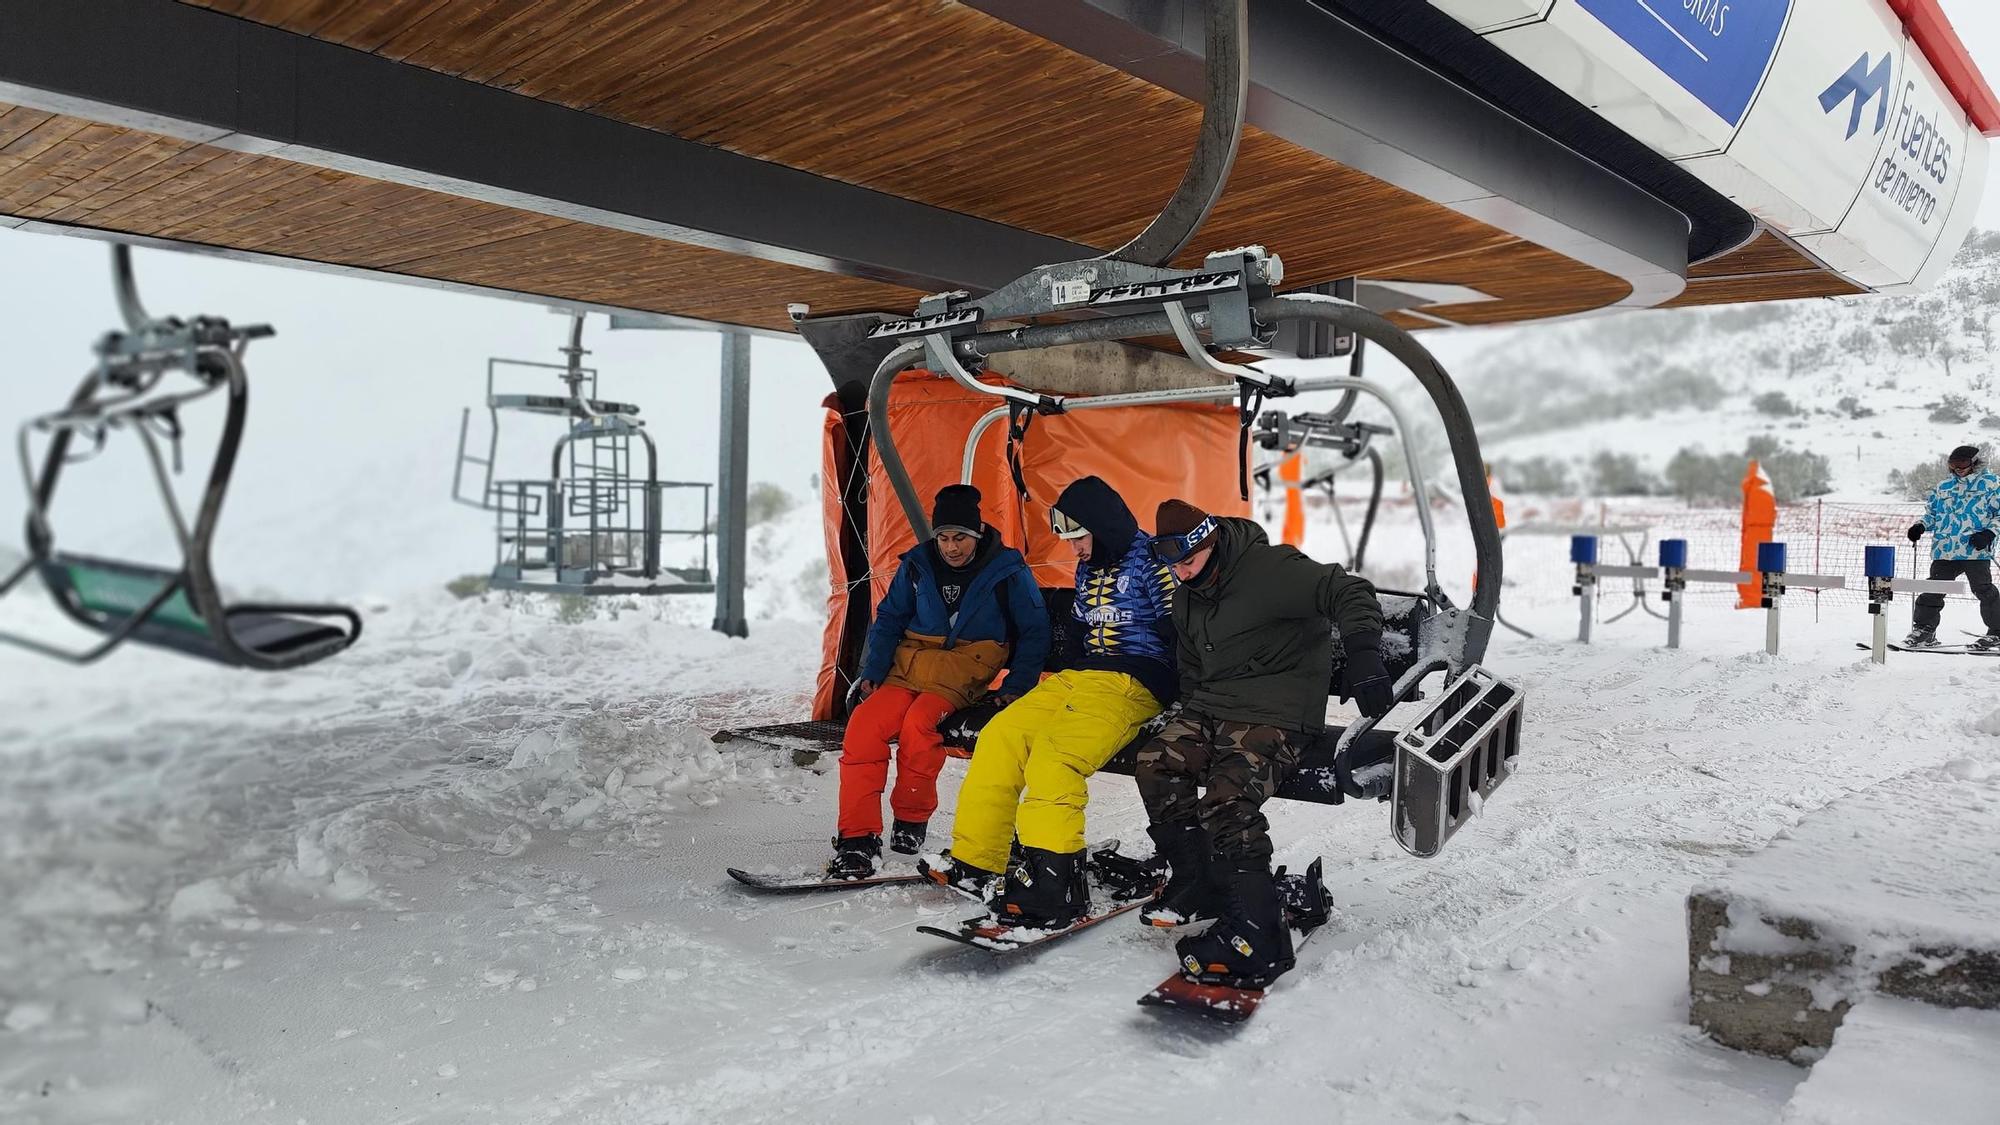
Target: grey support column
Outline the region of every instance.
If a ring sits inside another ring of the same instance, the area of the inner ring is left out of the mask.
[[[746,517],[751,339],[747,333],[729,332],[721,336],[720,455],[717,490],[718,572],[716,578],[716,613],[713,629],[730,636],[747,636],[745,600],[747,541]]]

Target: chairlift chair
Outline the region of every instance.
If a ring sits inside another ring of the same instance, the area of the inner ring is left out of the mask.
[[[656,445],[640,420],[637,405],[597,399],[597,371],[582,365],[583,313],[573,313],[562,365],[496,358],[488,360],[486,406],[491,424],[484,457],[468,454],[471,409],[462,414],[451,499],[495,514],[495,562],[489,584],[496,589],[575,595],[647,595],[714,592],[709,559],[710,484],[658,479]],[[502,411],[563,418],[569,424],[551,452],[549,477],[529,480],[495,480]],[[499,393],[496,379],[503,368],[554,371],[565,386],[564,394]],[[663,528],[663,498],[669,489],[701,489],[702,523],[696,528]],[[661,537],[672,534],[699,536],[703,559],[698,567],[669,567],[661,562]],[[633,474],[632,443],[635,438],[644,450],[644,477]],[[477,493],[468,495],[467,465],[483,470]]]
[[[31,419],[18,432],[18,453],[29,501],[25,559],[0,585],[2,597],[35,572],[66,617],[104,638],[79,652],[15,633],[0,630],[0,641],[79,665],[93,662],[130,640],[233,666],[270,671],[302,667],[344,650],[360,637],[363,621],[350,607],[326,604],[226,602],[212,568],[212,545],[246,423],[248,380],[243,357],[249,342],[275,334],[267,325],[237,327],[218,317],[152,319],[139,301],[128,246],[113,246],[114,282],[125,330],[108,333],[94,347],[99,360],[62,410]],[[136,433],[147,456],[177,541],[182,564],[175,569],[57,549],[49,514],[64,468],[96,455],[114,430]],[[188,524],[175,493],[160,441],[170,441],[178,473],[182,435],[180,407],[226,390],[226,416],[195,521]],[[33,468],[32,440],[38,433],[50,439],[38,472]],[[73,456],[70,449],[79,436],[91,442],[91,449]],[[170,391],[167,383],[183,376],[194,386]]]
[[[926,297],[909,317],[831,317],[822,326],[798,305],[793,318],[840,383],[866,375],[869,438],[916,538],[928,537],[928,521],[889,424],[890,390],[899,371],[920,365],[997,404],[969,435],[965,455],[967,481],[982,432],[1005,418],[1010,460],[1034,416],[1173,403],[1236,401],[1240,425],[1239,488],[1248,499],[1248,450],[1265,402],[1321,389],[1344,392],[1336,425],[1358,394],[1370,395],[1387,409],[1404,450],[1426,546],[1426,588],[1418,594],[1382,592],[1396,700],[1418,702],[1427,677],[1442,673],[1444,684],[1401,731],[1380,730],[1370,718],[1328,731],[1277,795],[1333,803],[1360,796],[1389,800],[1397,843],[1416,856],[1434,856],[1513,769],[1519,747],[1522,692],[1480,666],[1497,612],[1502,573],[1499,535],[1473,425],[1461,394],[1434,357],[1408,333],[1367,308],[1320,292],[1281,293],[1283,262],[1259,245],[1209,255],[1192,271],[1170,267],[1219,196],[1240,140],[1247,87],[1247,0],[1208,0],[1205,27],[1205,100],[1201,131],[1184,178],[1158,216],[1132,242],[1096,258],[1042,266],[981,297],[957,290]],[[1436,578],[1436,536],[1412,431],[1394,399],[1371,381],[1349,375],[1288,378],[1219,359],[1215,353],[1268,351],[1286,324],[1351,332],[1391,354],[1416,377],[1442,420],[1470,522],[1479,571],[1469,606],[1459,608],[1446,597]],[[974,374],[1001,353],[1098,341],[1138,341],[1172,336],[1189,360],[1220,379],[1220,385],[1074,398],[982,382]],[[980,714],[950,718],[939,728],[960,742],[976,736]],[[1137,742],[1112,759],[1106,770],[1130,772]],[[725,732],[717,737],[756,737],[755,732]]]

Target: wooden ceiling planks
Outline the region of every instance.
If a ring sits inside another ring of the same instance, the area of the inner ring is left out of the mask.
[[[1865,290],[1826,271],[1745,276],[1691,281],[1682,294],[1661,307],[1675,308],[1734,303],[1859,295]]]
[[[1378,279],[1387,282],[1397,281],[1470,284],[1497,300],[1425,307],[1419,311],[1461,324],[1487,325],[1602,308],[1626,297],[1631,291],[1629,284],[1542,247],[1517,240],[1485,251],[1432,261]],[[1461,280],[1467,277],[1478,277],[1476,282]]]
[[[1177,184],[1198,128],[1200,109],[1186,99],[971,9],[943,0],[592,0],[365,2],[342,6],[318,0],[188,0],[257,21],[929,204],[1092,246],[1116,246],[1142,228]],[[1413,263],[1522,245],[1518,239],[1256,129],[1249,129],[1227,191],[1182,264],[1196,264],[1205,250],[1261,241],[1284,256],[1290,282],[1303,285],[1351,275],[1387,276]],[[1491,290],[1474,277],[1451,279]]]
[[[403,274],[779,330],[790,330],[785,303],[808,298],[823,310],[912,308],[921,294],[899,287],[752,259],[261,156],[253,156],[19,107],[0,105],[0,212],[32,219]]]
[[[1690,267],[1688,273],[1689,279],[1801,271],[1818,271],[1821,267],[1772,231],[1765,230],[1743,246],[1731,252]]]

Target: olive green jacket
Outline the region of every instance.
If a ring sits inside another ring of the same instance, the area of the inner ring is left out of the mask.
[[[1261,526],[1244,518],[1221,518],[1214,554],[1205,573],[1176,590],[1172,603],[1181,696],[1185,709],[1219,720],[1277,726],[1287,730],[1314,733],[1324,729],[1331,671],[1333,627],[1345,638],[1373,637],[1379,644],[1383,616],[1372,584],[1336,565],[1318,563],[1293,547],[1270,544]]]

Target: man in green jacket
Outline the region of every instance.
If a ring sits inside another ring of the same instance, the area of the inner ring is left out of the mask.
[[[1318,563],[1291,546],[1272,546],[1261,527],[1247,519],[1213,517],[1181,500],[1168,500],[1158,510],[1153,552],[1182,582],[1172,601],[1182,711],[1138,755],[1136,774],[1158,851],[1171,864],[1171,881],[1141,918],[1150,925],[1175,926],[1205,918],[1219,919],[1206,932],[1177,942],[1183,973],[1198,981],[1261,989],[1293,965],[1292,939],[1269,867],[1273,850],[1262,808],[1324,726],[1336,628],[1346,654],[1343,690],[1368,717],[1381,717],[1393,704],[1392,686],[1380,653],[1382,616],[1373,585],[1337,566]]]

